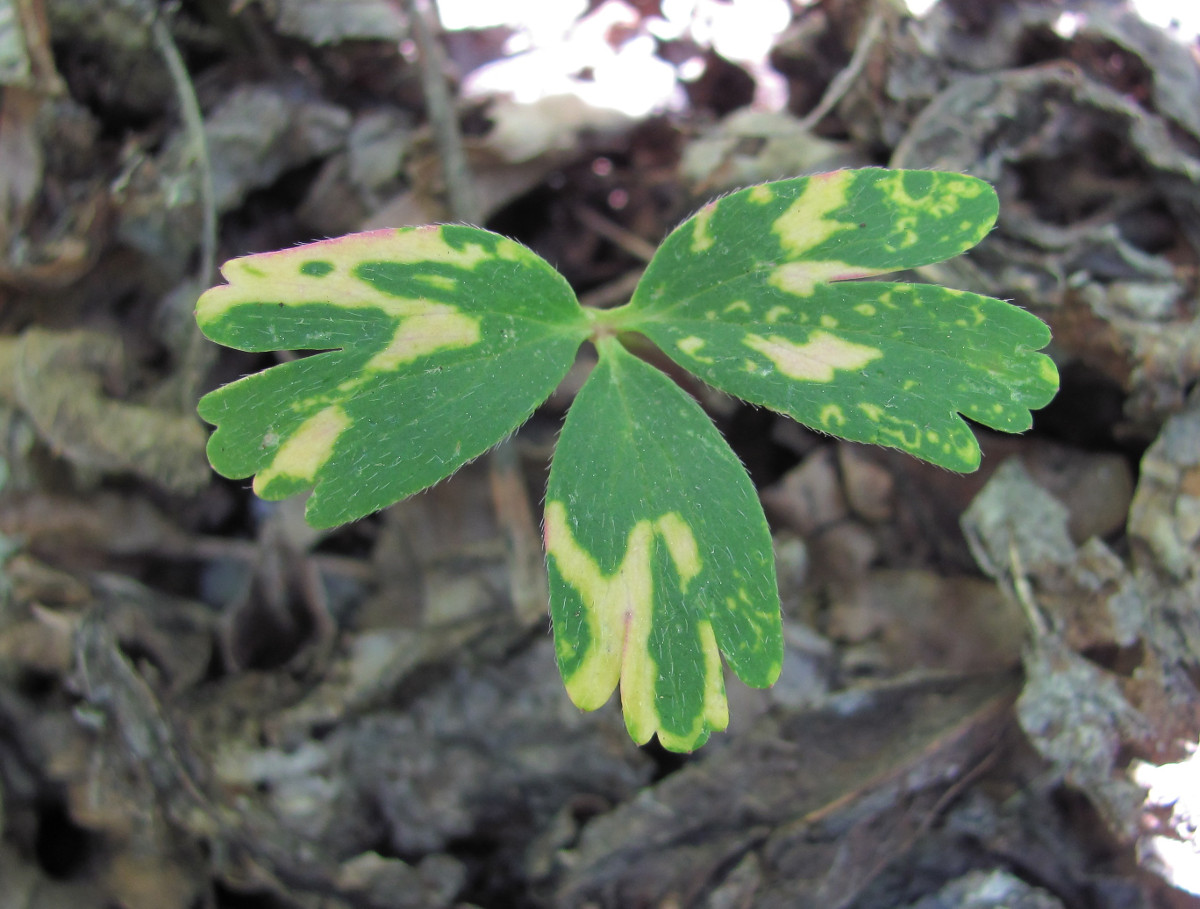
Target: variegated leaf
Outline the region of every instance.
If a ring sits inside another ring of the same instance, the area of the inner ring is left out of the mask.
[[[754,186],[711,203],[668,236],[649,265],[628,307],[605,314],[609,326],[642,332],[675,361],[723,391],[788,414],[807,425],[847,439],[896,447],[953,470],[970,471],[979,466],[979,444],[960,414],[992,428],[1012,432],[1030,428],[1032,410],[1045,405],[1056,393],[1058,376],[1052,360],[1037,352],[1051,340],[1047,326],[1029,313],[990,297],[926,285],[844,281],[932,263],[961,253],[983,238],[996,218],[997,196],[985,182],[961,174],[868,169],[848,170]]]
[[[612,336],[600,340],[601,359],[571,408],[557,446],[547,493],[545,527],[556,654],[571,699],[583,709],[596,709],[608,700],[619,680],[626,727],[639,745],[656,734],[665,748],[689,752],[727,724],[728,716],[720,654],[745,683],[762,688],[776,681],[782,661],[781,620],[770,535],[759,501],[745,470],[701,408],[662,372],[630,355]]]
[[[197,321],[208,338],[245,351],[321,350],[325,352],[269,368],[212,392],[200,401],[200,416],[218,426],[207,447],[216,471],[235,479],[255,474],[254,490],[265,499],[280,499],[314,488],[305,513],[314,526],[333,526],[368,514],[439,481],[513,431],[548,396],[567,371],[590,325],[565,279],[546,262],[517,243],[480,229],[460,225],[370,232],[232,260],[222,268],[228,283],[208,291],[197,302]]]
[[[748,685],[769,686],[779,674],[783,650],[770,536],[749,478],[706,416],[668,377],[625,351],[618,333],[641,332],[683,366],[720,388],[844,438],[891,445],[956,470],[977,466],[979,447],[960,414],[997,429],[1021,431],[1057,388],[1056,368],[1039,350],[1050,340],[1046,327],[1031,315],[992,298],[925,285],[845,281],[940,261],[975,245],[995,221],[996,197],[986,183],[956,174],[861,169],[765,184],[712,202],[668,237],[651,262],[629,305],[605,312],[581,310],[561,275],[524,247],[481,229],[456,226],[380,231],[234,260],[223,268],[229,284],[206,292],[196,307],[200,326],[213,340],[247,351],[324,350],[241,379],[204,397],[200,414],[218,426],[208,445],[213,467],[233,478],[255,475],[254,490],[272,500],[314,488],[306,516],[315,526],[333,526],[376,510],[439,481],[519,425],[564,376],[581,341],[592,336],[602,357],[568,415],[551,472],[544,523],[557,657],[571,698],[584,710],[600,707],[619,683],[628,730],[639,744],[655,735],[670,750],[691,750],[728,722],[721,656]]]

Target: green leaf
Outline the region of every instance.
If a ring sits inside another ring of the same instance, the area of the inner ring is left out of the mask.
[[[762,688],[775,682],[783,659],[780,613],[769,530],[748,475],[698,405],[666,376],[626,351],[617,334],[640,331],[679,364],[717,387],[841,437],[894,446],[955,470],[976,468],[980,450],[963,416],[1000,430],[1021,431],[1058,388],[1054,364],[1037,351],[1049,342],[1048,328],[1031,315],[998,300],[930,285],[845,281],[928,264],[959,254],[981,240],[996,219],[997,200],[990,186],[961,174],[867,169],[764,184],[712,202],[670,235],[657,252],[627,306],[603,312],[582,310],[564,279],[543,260],[514,242],[477,228],[450,226],[378,231],[230,261],[223,270],[229,283],[203,294],[196,308],[199,325],[212,340],[250,352],[293,349],[324,351],[247,377],[205,396],[199,413],[218,426],[209,443],[209,460],[226,477],[251,476],[258,494],[273,500],[314,488],[306,515],[313,526],[332,526],[365,515],[435,483],[512,431],[555,389],[583,340],[593,337],[601,357],[566,418],[551,472],[544,518],[557,659],[572,701],[585,710],[601,707],[619,684],[627,729],[638,744],[656,735],[669,750],[693,750],[728,722],[721,656],[745,683]]]
[[[720,653],[743,682],[759,688],[775,682],[782,663],[782,631],[770,535],[758,498],[746,472],[701,408],[663,373],[632,356],[611,336],[597,342],[602,357],[570,409],[557,446],[547,492],[545,531],[556,653],[569,696],[581,709],[596,709],[608,700],[619,680],[626,727],[636,743],[645,743],[656,733],[665,748],[687,752],[703,744],[711,731],[726,728],[728,717]]]
[[[207,291],[197,303],[197,323],[211,340],[245,351],[306,350],[327,351],[266,369],[212,392],[200,401],[200,416],[219,427],[209,440],[208,455],[216,471],[233,479],[255,475],[254,490],[265,499],[281,499],[314,487],[305,515],[314,526],[329,527],[369,514],[439,481],[513,431],[549,395],[568,370],[591,325],[565,280],[549,264],[517,243],[480,229],[460,225],[370,232],[232,260],[222,268],[228,284]]]
[[[992,227],[999,204],[987,183],[962,174],[868,169],[848,170],[756,186],[712,202],[668,236],[649,265],[628,306],[603,314],[608,327],[644,333],[678,364],[732,395],[786,413],[804,424],[847,439],[892,446],[953,470],[970,471],[979,466],[979,444],[959,413],[994,429],[1019,432],[1031,426],[1030,410],[1046,405],[1057,389],[1058,377],[1052,360],[1036,352],[1050,341],[1049,329],[1033,315],[996,299],[934,286],[876,282],[830,283],[924,265],[957,255],[977,243]]]

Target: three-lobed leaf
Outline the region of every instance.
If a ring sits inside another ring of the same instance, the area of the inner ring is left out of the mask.
[[[251,375],[204,396],[198,408],[202,418],[219,426],[207,445],[210,460],[217,472],[235,479],[255,474],[254,490],[265,499],[280,499],[313,488],[305,516],[316,527],[330,527],[367,515],[436,483],[501,440],[529,417],[564,377],[590,327],[565,279],[546,262],[515,242],[475,227],[446,226],[376,231],[233,260],[222,268],[228,284],[207,291],[197,303],[197,321],[208,338],[244,351],[325,350]]]
[[[643,744],[655,734],[668,750],[692,750],[729,722],[720,653],[743,682],[760,688],[774,684],[782,664],[782,631],[770,533],[753,485],[741,464],[699,405],[662,372],[631,355],[611,336],[599,341],[600,359],[570,409],[555,451],[547,492],[544,527],[557,658],[570,697],[582,709],[594,709],[606,702],[619,682],[626,726],[633,740]]]
[[[939,262],[972,247],[990,230],[999,208],[995,193],[985,182],[962,174],[868,169],[840,171],[757,186],[712,202],[674,231],[661,245],[627,306],[608,315],[616,324],[645,334],[676,362],[714,386],[743,399],[787,414],[803,424],[847,439],[895,447],[955,471],[974,471],[981,459],[977,441],[960,414],[992,428],[1012,432],[1030,428],[1031,412],[1052,399],[1059,379],[1052,360],[1036,352],[1051,340],[1046,325],[1025,311],[993,298],[931,285],[844,281]]]
[[[485,230],[457,225],[371,232],[233,260],[222,269],[229,283],[206,292],[197,305],[198,324],[211,339],[246,351],[322,350],[239,380],[202,398],[200,414],[218,426],[208,446],[214,468],[233,479],[253,475],[256,493],[275,500],[313,488],[305,515],[315,526],[331,526],[361,517],[437,482],[517,428],[564,377],[584,339],[595,340],[600,359],[569,412],[555,455],[547,493],[545,531],[557,659],[571,699],[585,710],[603,705],[619,683],[627,728],[639,744],[656,734],[667,749],[690,751],[728,723],[721,656],[747,685],[766,686],[776,680],[782,660],[780,610],[768,527],[747,474],[698,405],[660,371],[633,356],[617,339],[621,332],[640,332],[679,364],[718,388],[843,438],[893,446],[955,470],[976,468],[979,446],[962,416],[1006,432],[1023,430],[1058,387],[1054,363],[1037,351],[1050,341],[1047,328],[1034,317],[999,300],[929,285],[845,281],[928,264],[959,254],[979,241],[994,223],[998,201],[987,183],[958,174],[868,169],[780,181],[733,193],[704,207],[663,241],[627,306],[602,312],[582,309],[562,276],[530,250]]]

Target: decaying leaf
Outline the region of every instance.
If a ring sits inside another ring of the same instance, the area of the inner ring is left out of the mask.
[[[1027,610],[1033,639],[1026,655],[1027,682],[1019,703],[1019,717],[1032,742],[1064,778],[1089,796],[1116,835],[1128,841],[1137,837],[1144,821],[1143,795],[1122,766],[1122,755],[1130,752],[1159,760],[1181,753],[1200,736],[1199,696],[1195,687],[1196,651],[1191,636],[1194,629],[1195,559],[1177,577],[1143,562],[1131,569],[1095,538],[1078,547],[1069,538],[1066,509],[1035,484],[1016,459],[1003,464],[963,518],[964,530],[981,564]],[[1154,504],[1173,475],[1177,483],[1197,460],[1195,413],[1170,420],[1161,440],[1147,456],[1131,516],[1130,532],[1147,533],[1157,541],[1146,552],[1178,552],[1179,535],[1200,535],[1186,517],[1178,530],[1167,530],[1182,512],[1162,514]],[[1176,502],[1188,501],[1176,488]]]
[[[27,415],[48,447],[78,467],[107,472],[131,472],[173,491],[194,492],[209,482],[204,457],[204,429],[190,415],[118,398],[107,393],[104,382],[119,377],[127,367],[121,342],[115,335],[83,330],[60,332],[31,328],[16,337],[0,339],[0,396]]]
[[[981,755],[1011,705],[1013,679],[1004,676],[915,681],[872,691],[846,692],[821,709],[788,712],[762,720],[755,729],[675,773],[640,798],[592,821],[568,856],[557,899],[561,907],[649,905],[706,906],[705,897],[741,874],[736,892],[754,894],[754,906],[843,905],[870,883],[870,877],[909,846],[904,824],[888,821],[903,804],[918,803],[929,812],[939,794]],[[870,844],[858,851],[852,840],[839,837],[853,827]],[[934,794],[928,802],[919,800],[922,792]],[[739,865],[750,854],[757,861]]]
[[[982,473],[966,478],[888,450],[843,443],[684,379],[727,436],[769,502],[785,623],[782,682],[760,692],[725,677],[733,730],[686,759],[631,744],[617,703],[583,714],[562,693],[542,595],[514,596],[512,561],[538,551],[506,548],[487,497],[491,458],[374,519],[334,532],[303,529],[303,501],[258,503],[243,482],[209,482],[202,495],[166,494],[132,458],[161,463],[181,452],[202,483],[195,428],[136,420],[129,407],[185,409],[208,364],[222,382],[292,355],[245,355],[211,346],[181,369],[201,272],[198,116],[205,122],[221,206],[215,246],[230,256],[352,231],[444,221],[442,166],[394,0],[0,0],[1,80],[0,171],[0,348],[13,355],[31,327],[53,337],[26,364],[27,411],[0,374],[0,903],[7,909],[167,909],[266,903],[315,909],[533,905],[699,909],[1047,909],[1173,905],[1132,862],[1195,892],[1197,703],[1200,426],[1184,398],[1200,371],[1196,303],[1200,70],[1194,44],[1141,24],[1126,3],[941,3],[917,17],[895,2],[764,3],[793,13],[770,56],[779,113],[739,109],[716,128],[696,102],[644,123],[599,114],[567,99],[455,103],[482,212],[565,273],[593,305],[624,303],[647,256],[626,253],[665,237],[699,194],[868,161],[973,174],[996,185],[1000,222],[967,257],[918,266],[918,279],[1021,302],[1051,323],[1067,391],[1028,438],[979,433]],[[703,105],[737,104],[715,77],[746,79],[705,47],[703,12],[679,33],[681,3],[590,3],[584,29],[618,55],[635,40],[682,73],[704,61]],[[652,417],[687,407],[683,394],[615,350],[597,370],[587,396],[632,377],[656,394],[614,463],[689,467],[693,444]],[[597,362],[591,347],[513,445],[507,492],[538,500],[561,417]],[[682,504],[641,482],[650,509],[614,534],[614,551],[645,521],[654,582],[678,597],[680,526],[658,518],[718,507],[669,473]],[[962,678],[863,687],[864,678],[1008,664],[1022,636],[1030,643],[1021,735],[1001,683],[988,695]],[[956,519],[998,464],[1017,454],[1034,482],[995,487],[1000,520],[975,525],[1000,584],[973,575]],[[444,33],[452,81],[548,29]],[[561,463],[554,489],[578,526],[579,548],[599,558],[597,496],[570,489]],[[599,465],[601,433],[581,406],[561,449]],[[1064,781],[1088,795],[1119,831],[1143,822],[1136,847],[1118,848]],[[158,303],[170,286],[188,330],[167,335]],[[743,550],[762,538],[753,513],[736,515]],[[130,377],[108,346],[115,335],[144,370]],[[291,638],[263,618],[282,605],[297,627]],[[169,74],[162,48],[173,42],[190,74]],[[713,605],[686,598],[686,621],[707,620]],[[68,333],[96,330],[95,361]],[[199,110],[184,110],[178,91],[193,79]],[[293,649],[322,629],[331,646]],[[495,282],[515,295],[519,268]],[[454,400],[475,420],[475,393]],[[694,448],[715,452],[707,425]]]
[[[398,5],[387,0],[281,0],[277,7],[276,26],[281,33],[300,38],[318,46],[350,40],[375,40],[396,43],[407,35],[407,22]]]

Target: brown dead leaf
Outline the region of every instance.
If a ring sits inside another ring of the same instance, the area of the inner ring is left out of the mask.
[[[804,459],[802,463],[788,472],[779,482],[763,491],[762,500],[767,513],[804,536],[814,534],[833,525],[847,517],[848,507],[839,482],[836,450],[832,447],[822,447]]]
[[[71,129],[62,125],[64,108],[74,106],[56,68],[44,0],[15,0],[5,6],[8,13],[4,37],[16,46],[9,49],[21,60],[15,70],[0,68],[0,283],[27,289],[59,288],[74,282],[96,261],[106,223],[107,205],[102,180],[75,183],[67,193],[55,182],[47,193],[48,163],[61,157],[62,135]],[[72,200],[64,205],[58,198],[65,196]]]
[[[705,906],[705,895],[721,888],[739,868],[756,879],[739,883],[737,890],[757,894],[755,905],[840,906],[867,885],[873,873],[911,844],[913,834],[946,790],[986,750],[1009,711],[1015,686],[1010,675],[913,681],[873,690],[850,691],[833,697],[824,709],[790,712],[763,719],[756,728],[675,773],[637,799],[589,823],[577,848],[568,855],[557,904],[564,907],[654,905]],[[895,820],[888,812],[906,804],[918,804],[917,814]],[[847,841],[838,835],[848,827],[856,832]],[[745,866],[744,856],[757,854],[755,865]]]
[[[1195,408],[1171,420],[1145,458],[1129,521],[1137,558],[1132,571],[1096,537],[1078,548],[1069,538],[1066,509],[1036,484],[1016,459],[1004,463],[964,515],[963,528],[980,563],[1025,609],[1034,638],[1025,660],[1027,681],[1018,706],[1021,723],[1033,744],[1062,777],[1085,793],[1117,836],[1131,842],[1150,815],[1143,812],[1141,794],[1122,764],[1129,753],[1162,759],[1182,754],[1200,734],[1200,695],[1195,686],[1200,625],[1196,617],[1199,572],[1193,546],[1200,532],[1192,523],[1183,479],[1200,458],[1200,409]]]
[[[359,628],[407,626],[432,627],[505,620],[510,616],[503,592],[511,590],[508,541],[499,526],[491,498],[490,471],[485,463],[465,467],[451,484],[441,484],[384,512],[385,523],[372,555],[379,572],[378,590],[362,605],[358,615]]]
[[[1167,741],[1163,756],[1179,741],[1194,742],[1200,737],[1200,611],[1200,499],[1193,485],[1200,466],[1200,400],[1194,395],[1187,411],[1169,419],[1143,458],[1138,486],[1130,510],[1129,529],[1142,616],[1139,630],[1149,652],[1145,664],[1135,672],[1130,684],[1138,700]]]
[[[509,160],[504,151],[493,148],[489,136],[481,139],[468,139],[465,144],[481,217],[486,220],[513,201],[546,181],[555,171],[576,158],[580,152],[576,144],[566,150],[550,149],[518,161]],[[423,224],[446,220],[449,216],[444,200],[445,186],[439,154],[427,133],[419,133],[404,169],[409,188],[370,207],[366,219],[355,228],[365,230]],[[335,206],[334,192],[342,185],[334,173],[328,186],[316,186],[305,207],[317,216]],[[329,164],[331,170],[349,168],[349,163],[334,157]]]
[[[10,16],[6,38],[16,43],[15,53],[21,55],[21,63],[15,71],[5,70],[0,84],[16,84],[31,88],[43,94],[62,94],[65,90],[65,86],[55,67],[54,56],[44,0],[16,0],[8,5]]]
[[[23,493],[6,497],[4,509],[0,513],[0,533],[21,539],[28,549],[51,556],[73,555],[78,558],[80,551],[100,552],[112,555],[126,555],[142,553],[182,554],[194,548],[193,542],[159,510],[145,499],[106,493],[84,496],[71,496],[36,493]]]
[[[851,646],[846,658],[853,661],[855,651],[870,650],[874,671],[902,672],[916,668],[952,672],[993,671],[1016,666],[1026,634],[1026,623],[1019,609],[990,582],[972,577],[940,577],[926,570],[877,570],[831,593],[827,634]]]
[[[5,577],[10,585],[10,593],[14,601],[24,603],[36,603],[53,607],[82,607],[90,601],[90,590],[85,583],[70,573],[47,565],[26,553],[17,553],[4,562]],[[0,533],[6,537],[19,536],[0,523]]]
[[[872,459],[868,447],[852,443],[840,442],[838,446],[838,464],[847,501],[851,510],[862,519],[874,524],[888,522],[894,515],[895,478],[883,465]]]
[[[299,38],[318,46],[352,40],[372,40],[396,43],[407,36],[408,30],[406,18],[399,5],[386,0],[282,0],[275,7],[275,26],[281,33]]]
[[[0,630],[0,667],[7,664],[51,676],[64,676],[70,669],[75,618],[51,610],[33,607],[30,617]]]
[[[102,246],[107,225],[108,205],[106,195],[98,181],[72,188],[70,206],[53,211],[49,200],[59,194],[44,192],[47,146],[58,142],[59,119],[56,115],[56,102],[35,91],[17,86],[0,89],[0,284],[27,290],[61,289],[77,280],[93,265]]]
[[[209,483],[210,473],[204,451],[207,436],[197,417],[123,400],[107,393],[105,386],[127,368],[122,346],[116,335],[84,330],[60,332],[31,328],[15,338],[0,339],[0,397],[24,411],[53,451],[78,467],[108,472],[131,472],[173,491],[192,493]]]
[[[194,857],[191,862],[179,862],[160,841],[142,849],[126,849],[117,853],[105,869],[102,885],[115,903],[125,909],[189,909],[199,904],[204,899],[208,886]]]
[[[790,175],[869,163],[852,146],[818,137],[789,114],[746,108],[730,114],[711,130],[691,141],[685,149],[680,165],[681,175],[690,185],[695,196],[702,197]]]
[[[1037,749],[1068,782],[1088,795],[1114,834],[1128,842],[1136,836],[1140,822],[1141,790],[1122,775],[1118,763],[1123,745],[1145,742],[1152,735],[1146,718],[1126,699],[1118,677],[1075,653],[1053,636],[1038,641],[1025,658],[1026,682],[1017,706],[1021,726]]]
[[[43,161],[35,126],[37,114],[41,101],[38,95],[26,89],[11,87],[0,90],[0,101],[0,247],[5,250],[7,259],[11,243],[28,223],[42,181]]]
[[[111,905],[106,894],[97,892],[90,882],[69,882],[54,880],[33,862],[6,843],[0,845],[0,879],[3,883],[3,909],[108,909]]]

